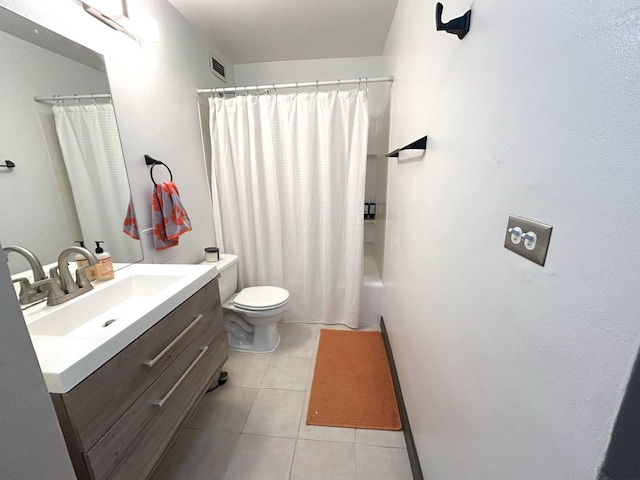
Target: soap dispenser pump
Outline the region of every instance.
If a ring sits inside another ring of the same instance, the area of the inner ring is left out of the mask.
[[[95,266],[95,275],[97,280],[109,280],[114,278],[114,273],[112,261],[110,253],[104,251],[104,249],[99,245],[105,241],[95,241],[96,247],[95,251],[98,262]]]

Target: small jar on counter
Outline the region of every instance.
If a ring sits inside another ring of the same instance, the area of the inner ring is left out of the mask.
[[[214,263],[219,261],[219,249],[216,247],[207,247],[203,250],[205,251],[205,261],[209,263]]]

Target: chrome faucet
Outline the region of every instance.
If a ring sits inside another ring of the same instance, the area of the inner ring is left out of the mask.
[[[58,266],[51,269],[50,274],[52,279],[59,278],[61,292],[61,296],[49,295],[48,305],[58,305],[89,291],[93,289],[93,287],[86,277],[85,269],[97,264],[98,260],[95,254],[85,248],[76,246],[72,246],[63,250],[58,257]],[[76,280],[74,281],[68,268],[69,257],[74,253],[79,254],[85,257],[89,262],[89,264],[76,270]],[[52,284],[52,291],[55,287]]]
[[[48,288],[43,288],[45,284],[40,282],[47,279],[41,263],[34,253],[23,247],[15,245],[3,247],[3,251],[8,261],[9,252],[14,252],[23,256],[28,262],[32,270],[34,283],[30,283],[28,279],[24,277],[16,278],[13,283],[20,283],[19,301],[21,305],[25,305],[43,300],[48,297]]]

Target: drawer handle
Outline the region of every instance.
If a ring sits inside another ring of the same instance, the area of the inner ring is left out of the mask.
[[[205,346],[201,348],[201,352],[195,360],[183,374],[169,391],[163,398],[154,402],[154,406],[162,407],[184,380],[205,354],[209,347]]]
[[[203,318],[203,314],[200,314],[194,319],[192,323],[185,328],[178,336],[159,353],[156,357],[151,360],[143,362],[144,365],[151,367],[157,363],[181,338]]]

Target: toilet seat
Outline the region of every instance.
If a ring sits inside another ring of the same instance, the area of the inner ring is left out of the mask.
[[[284,288],[272,286],[259,286],[257,287],[249,287],[245,288],[234,297],[233,303],[237,308],[249,311],[266,311],[278,308],[289,302],[289,292]]]

